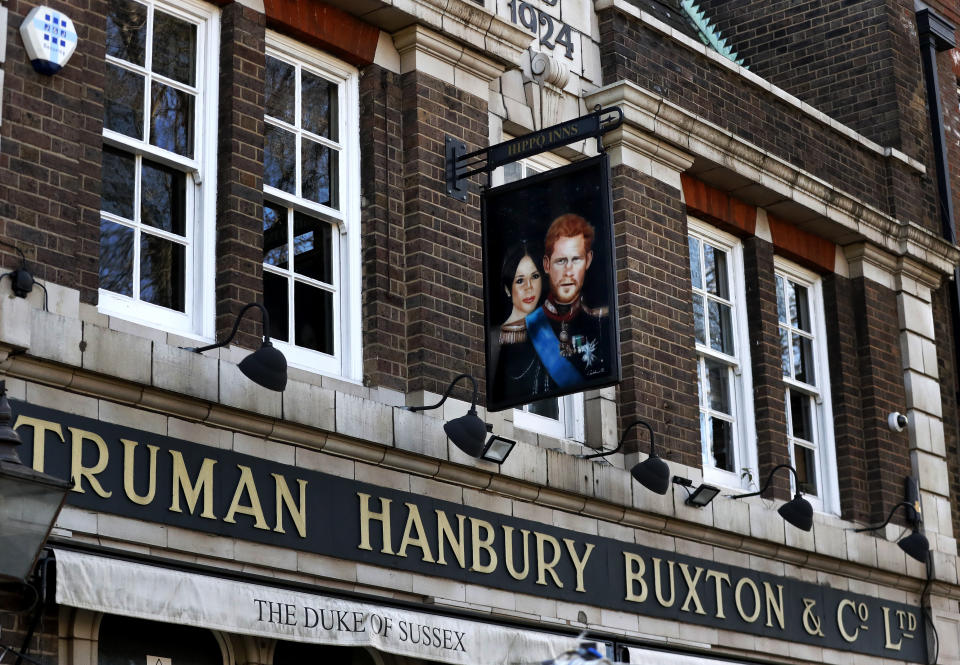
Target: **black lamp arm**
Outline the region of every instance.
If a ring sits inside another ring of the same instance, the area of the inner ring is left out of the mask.
[[[255,307],[260,310],[262,316],[264,344],[270,344],[270,330],[269,315],[265,307],[257,302],[250,303],[243,307],[237,316],[232,330],[229,336],[224,341],[205,346],[187,349],[199,353],[216,348],[222,347],[230,343],[235,336],[244,314],[250,309]]]
[[[908,508],[913,508],[913,505],[906,501],[903,501],[893,506],[883,524],[855,529],[854,532],[861,532],[878,530],[886,526],[890,521],[896,510],[902,506]],[[917,519],[912,527],[917,528],[916,522],[920,522]]]
[[[603,451],[596,453],[582,456],[581,459],[590,459],[607,456],[616,453],[622,448],[626,438],[626,435],[630,432],[632,428],[638,425],[642,425],[648,430],[650,438],[650,457],[655,456],[655,448],[654,433],[650,424],[642,420],[635,420],[626,427],[616,447],[608,451]]]
[[[781,464],[774,467],[771,471],[765,483],[761,489],[755,492],[736,495],[727,495],[728,498],[737,499],[755,496],[762,494],[769,486],[776,471],[782,468],[788,468],[793,474],[799,489],[799,478],[795,469],[790,464]]]
[[[408,410],[414,412],[434,409],[440,407],[448,398],[457,382],[464,378],[468,378],[471,382],[473,386],[473,393],[470,410],[474,410],[478,399],[479,393],[477,381],[471,374],[460,374],[452,380],[443,396],[438,403],[430,406],[414,406],[404,407]]]

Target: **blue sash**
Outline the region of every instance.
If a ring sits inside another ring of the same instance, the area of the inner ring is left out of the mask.
[[[567,359],[560,355],[559,348],[559,342],[541,306],[525,318],[526,325],[529,337],[537,354],[553,380],[563,389],[569,388],[583,382],[583,377],[577,369]]]

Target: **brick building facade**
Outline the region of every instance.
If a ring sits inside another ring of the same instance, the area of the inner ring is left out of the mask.
[[[0,264],[3,274],[26,267],[42,287],[16,298],[9,275],[0,280],[0,373],[10,397],[24,463],[74,481],[31,588],[7,584],[0,593],[0,643],[45,665],[112,665],[113,660],[267,665],[312,658],[383,664],[537,662],[560,654],[584,631],[618,661],[659,663],[960,662],[960,588],[955,532],[960,526],[956,271],[960,258],[952,223],[960,188],[945,188],[960,165],[960,102],[949,34],[960,13],[953,4],[877,0],[859,3],[716,0],[309,0],[56,0],[79,34],[76,54],[57,75],[35,72],[19,34],[32,2],[4,0],[0,23]],[[449,136],[476,150],[583,115],[598,107],[619,107],[624,121],[602,138],[610,163],[613,257],[622,377],[617,385],[494,412],[485,410],[485,341],[502,323],[484,315],[481,201],[483,189],[595,156],[598,144],[586,139],[470,179],[464,202],[447,194],[445,144]],[[470,384],[458,381],[443,408],[414,413],[403,407],[433,405],[461,373],[479,381],[479,414],[494,434],[517,443],[503,464],[476,459],[449,442],[442,425],[470,408]],[[266,332],[259,316],[245,316],[231,346],[196,354],[189,349],[227,338],[242,307],[264,303],[273,341],[290,363],[285,391],[266,391],[238,369]],[[630,475],[651,449],[638,419],[649,424],[672,476],[721,489],[706,507],[690,506],[683,486],[652,493]],[[902,507],[908,477],[916,482],[929,555],[923,564],[896,546],[916,525]],[[777,512],[798,492],[815,508],[809,532],[786,523]],[[764,497],[727,498],[756,490],[781,465]]]

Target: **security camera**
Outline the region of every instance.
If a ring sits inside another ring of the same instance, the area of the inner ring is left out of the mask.
[[[888,415],[887,423],[891,431],[897,432],[901,432],[908,426],[908,417],[898,412],[894,412]]]

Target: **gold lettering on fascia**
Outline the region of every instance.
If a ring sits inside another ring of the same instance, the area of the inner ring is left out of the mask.
[[[625,584],[624,599],[629,602],[644,603],[649,599],[651,585],[656,603],[664,608],[670,608],[680,601],[680,611],[701,615],[708,615],[704,600],[713,599],[714,617],[718,619],[727,619],[725,601],[726,592],[731,591],[737,612],[745,622],[754,623],[762,619],[765,626],[786,630],[786,614],[782,585],[763,582],[759,585],[748,577],[741,577],[734,583],[729,573],[724,572],[655,557],[646,558],[639,554],[623,551]],[[683,596],[678,595],[677,583],[678,569],[686,590]]]
[[[297,479],[293,490],[285,477],[272,473],[276,508],[275,523],[270,526],[261,506],[258,489],[251,468],[237,465],[241,472],[230,507],[222,521],[235,524],[237,515],[247,515],[253,518],[256,528],[286,533],[285,524],[291,524],[302,539],[307,536],[307,480]],[[104,487],[103,474],[114,461],[107,443],[99,433],[76,427],[68,427],[70,451],[70,477],[73,483],[72,491],[85,494],[91,492],[104,499],[112,498],[115,488]],[[204,458],[195,476],[191,477],[181,451],[169,448],[172,493],[168,510],[174,513],[188,512],[206,519],[218,520],[214,512],[214,459]],[[160,447],[120,437],[122,452],[122,494],[136,506],[149,506],[157,500],[157,478]],[[67,443],[62,424],[57,422],[19,415],[14,427],[29,426],[33,431],[33,451],[32,468],[45,473],[46,444],[48,432],[62,443]]]
[[[497,526],[486,520],[435,509],[436,547],[428,535],[427,518],[414,503],[406,502],[399,506],[390,499],[358,491],[360,534],[358,549],[372,551],[379,540],[381,553],[404,558],[419,556],[421,561],[438,565],[457,565],[462,569],[481,574],[492,574],[504,568],[513,580],[522,581],[532,578],[535,584],[562,589],[571,586],[578,592],[586,592],[585,574],[596,544],[567,538],[558,539],[552,535],[505,525]],[[394,517],[405,525],[399,542],[395,543],[391,522]],[[562,578],[560,568],[565,559],[572,567],[575,576],[569,581]]]

